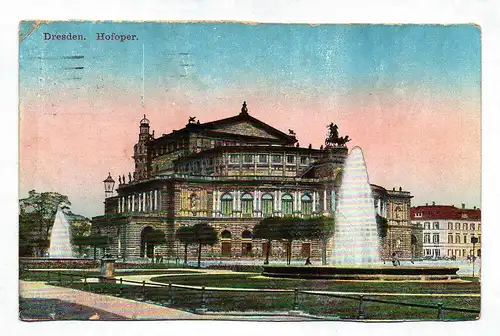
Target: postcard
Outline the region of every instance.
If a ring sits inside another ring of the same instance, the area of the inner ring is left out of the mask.
[[[438,25],[410,24],[282,24],[238,22],[201,22],[23,21],[19,27],[19,118],[20,140],[19,257],[19,317],[24,321],[81,320],[390,321],[477,321],[481,313],[481,28],[473,24]]]

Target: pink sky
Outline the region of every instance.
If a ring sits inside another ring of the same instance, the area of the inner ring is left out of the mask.
[[[164,94],[153,92],[146,96],[145,109],[140,105],[136,94],[132,95],[126,90],[112,90],[91,94],[92,99],[75,99],[61,92],[51,95],[52,99],[25,98],[21,103],[20,144],[20,196],[24,197],[28,190],[55,191],[68,195],[73,204],[72,211],[88,216],[102,214],[104,193],[102,181],[109,171],[117,181],[118,174],[126,174],[133,169],[132,150],[137,138],[139,120],[146,114],[157,136],[184,127],[189,116],[197,116],[202,123],[238,114],[242,101],[246,99],[251,115],[285,132],[290,128],[295,130],[301,146],[306,147],[310,142],[316,149],[323,143],[327,132],[326,125],[332,121],[339,125],[341,135],[348,134],[352,139],[348,147],[359,146],[363,149],[371,182],[389,188],[400,186],[414,194],[413,205],[430,203],[480,206],[481,152],[479,102],[469,97],[456,98],[445,92],[404,91],[380,92],[358,97],[345,97],[340,94],[323,97],[309,97],[300,92],[272,93],[249,88],[235,92],[210,92],[204,95],[189,95],[177,90]]]

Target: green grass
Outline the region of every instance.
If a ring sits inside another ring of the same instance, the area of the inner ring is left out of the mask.
[[[20,280],[29,281],[58,281],[60,276],[62,281],[70,281],[72,277],[68,274],[73,274],[73,279],[74,281],[83,279],[87,274],[87,277],[96,277],[100,276],[100,271],[80,270],[57,271],[45,270],[39,270],[35,271],[27,270],[21,270],[19,274]],[[149,269],[151,270],[143,269],[145,270],[125,271],[116,271],[115,276],[119,278],[120,276],[143,275],[173,274],[188,274],[197,273],[197,271],[185,269],[181,270],[155,270]]]
[[[209,275],[157,277],[153,281],[197,286],[243,288],[276,289],[293,289],[355,292],[400,293],[479,293],[480,282],[444,283],[378,282],[347,282],[320,280],[289,280],[258,277],[254,275],[233,273],[226,275]],[[436,320],[438,316],[437,303],[442,303],[445,308],[454,308],[480,309],[480,297],[446,297],[430,296],[426,297],[406,296],[375,296],[365,295],[363,306],[365,319],[396,320]],[[78,289],[144,301],[189,311],[202,307],[202,290],[172,287],[170,291],[167,287],[149,287],[135,286],[127,283],[119,284],[95,284],[71,283],[63,281],[62,285]],[[206,308],[214,312],[240,311],[275,312],[284,312],[294,309],[294,292],[269,292],[221,291],[205,290],[203,295]],[[308,313],[328,317],[335,317],[343,319],[357,319],[359,312],[359,296],[353,294],[354,299],[298,293],[298,309]],[[447,320],[476,320],[479,314],[449,311],[445,309],[443,317]],[[411,304],[431,305],[431,308],[413,307],[367,301],[365,300],[374,299]]]
[[[178,284],[212,287],[247,288],[268,289],[293,289],[327,291],[358,292],[395,293],[464,293],[480,293],[480,282],[378,282],[319,280],[284,279],[276,278],[264,277],[252,274],[241,274],[235,273],[216,275],[212,274],[192,276],[160,277],[153,277],[151,281],[166,283],[172,282]]]

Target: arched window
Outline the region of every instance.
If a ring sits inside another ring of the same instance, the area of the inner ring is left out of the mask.
[[[453,242],[453,237],[450,233],[450,235],[448,235],[448,243],[452,244]]]
[[[468,230],[468,225],[469,224],[465,223],[464,222],[463,227],[464,230]]]
[[[250,239],[252,238],[252,234],[251,231],[247,230],[246,230],[242,232],[242,239]]]
[[[301,206],[302,214],[306,216],[308,216],[312,215],[312,198],[308,194],[304,194],[301,198]]]
[[[232,236],[230,231],[226,230],[225,230],[221,232],[221,239],[231,239]]]
[[[455,226],[455,230],[460,230],[460,223],[456,223]]]
[[[273,215],[274,208],[273,197],[272,195],[267,193],[267,194],[262,195],[261,199],[262,215],[264,217],[269,217]]]
[[[221,198],[221,211],[223,215],[231,215],[233,211],[233,198],[230,194],[226,193]]]
[[[253,212],[253,198],[251,194],[247,193],[245,193],[241,198],[241,205],[242,215],[247,216],[252,216]]]
[[[293,212],[293,199],[291,195],[290,194],[286,194],[282,196],[282,215],[285,216],[291,216]]]

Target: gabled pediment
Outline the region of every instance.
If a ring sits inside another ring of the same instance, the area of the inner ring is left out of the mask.
[[[279,139],[282,137],[278,137],[276,133],[270,131],[263,128],[250,121],[242,121],[238,122],[230,123],[223,125],[217,125],[211,128],[211,130],[223,133],[256,137],[270,139]]]

